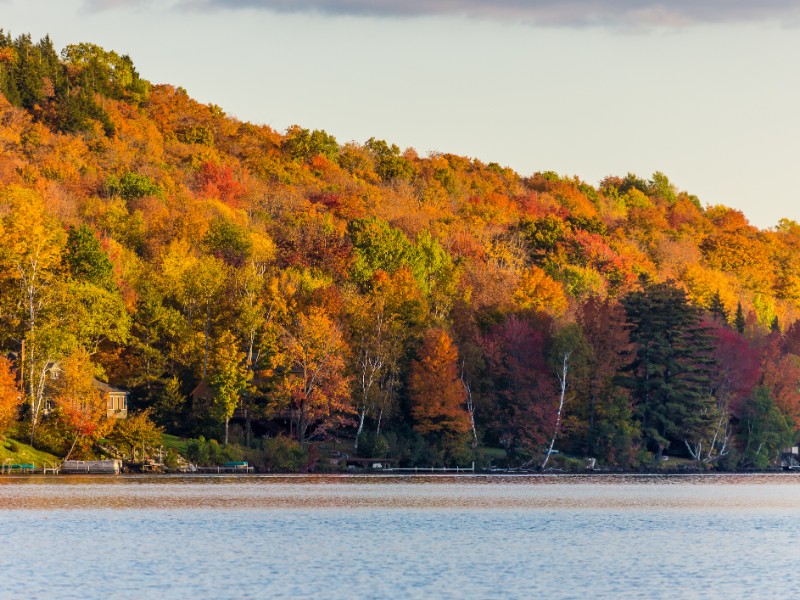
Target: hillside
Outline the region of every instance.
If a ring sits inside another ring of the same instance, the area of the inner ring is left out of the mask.
[[[379,139],[343,143],[325,132],[294,126],[283,132],[236,120],[217,106],[200,104],[172,85],[152,85],[138,74],[131,59],[87,43],[56,52],[50,41],[0,35],[0,261],[0,349],[24,353],[22,418],[29,428],[41,422],[49,365],[84,352],[101,377],[132,392],[132,406],[149,412],[169,433],[218,437],[233,436],[292,434],[301,443],[327,434],[358,438],[362,455],[393,455],[405,464],[468,461],[478,444],[505,448],[509,465],[537,463],[557,430],[559,450],[627,467],[676,452],[705,464],[763,468],[792,439],[800,420],[800,225],[788,219],[772,230],[758,230],[738,210],[711,205],[675,187],[665,174],[609,176],[596,186],[548,171],[523,176],[499,165],[448,154],[426,156]],[[206,392],[189,396],[202,382]]]

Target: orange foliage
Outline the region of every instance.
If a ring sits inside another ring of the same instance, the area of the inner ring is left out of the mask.
[[[411,414],[414,420],[414,428],[422,434],[462,434],[469,431],[470,425],[468,414],[464,407],[464,389],[458,377],[457,351],[449,335],[442,329],[434,328],[427,331],[417,357],[412,364],[409,385],[412,402]]]
[[[0,434],[4,433],[16,419],[22,402],[22,392],[17,381],[15,372],[12,366],[11,361],[4,357],[0,357]]]
[[[530,309],[547,313],[556,316],[562,315],[567,307],[567,300],[562,286],[546,274],[541,268],[534,266],[523,273],[518,286],[514,294],[514,298],[518,306],[523,309]]]
[[[113,425],[107,418],[107,400],[94,384],[94,367],[87,352],[81,348],[74,351],[61,362],[59,375],[56,386],[55,402],[59,421],[74,438],[76,445],[80,442],[85,449],[90,448],[92,442],[98,439],[108,432]]]

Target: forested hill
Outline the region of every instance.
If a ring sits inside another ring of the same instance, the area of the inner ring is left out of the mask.
[[[738,210],[712,205],[676,188],[664,174],[609,176],[597,185],[545,171],[526,176],[496,164],[439,152],[426,157],[379,139],[345,143],[324,132],[295,126],[283,132],[233,119],[221,107],[194,102],[181,87],[152,85],[138,74],[131,59],[86,43],[56,51],[50,39],[0,35],[0,261],[0,349],[23,354],[24,401],[16,428],[42,428],[42,443],[54,447],[71,439],[43,414],[53,363],[94,368],[112,384],[132,390],[132,409],[143,409],[169,432],[222,438],[229,420],[274,435],[282,423],[301,443],[330,431],[361,440],[362,453],[388,453],[406,463],[467,460],[476,446],[504,447],[510,465],[538,460],[557,431],[556,449],[614,464],[637,464],[663,452],[678,453],[708,465],[766,466],[792,438],[800,418],[800,225],[787,219],[773,230],[758,230]],[[207,393],[189,397],[201,381]]]

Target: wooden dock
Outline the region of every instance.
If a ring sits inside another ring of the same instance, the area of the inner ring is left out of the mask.
[[[60,471],[65,474],[120,474],[122,467],[122,461],[115,459],[110,460],[90,461],[80,461],[74,460],[64,461],[61,466]]]
[[[470,467],[432,467],[420,467],[398,468],[384,468],[382,472],[398,472],[419,474],[434,473],[475,473],[475,466],[474,461]]]
[[[254,473],[255,471],[254,467],[248,465],[226,466],[207,466],[205,467],[192,465],[187,473],[208,474],[243,474]]]

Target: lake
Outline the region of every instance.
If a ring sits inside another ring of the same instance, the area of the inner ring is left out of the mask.
[[[800,476],[789,473],[762,475],[612,476],[234,476],[0,477],[0,599],[255,598],[681,598],[794,597],[800,588]]]

